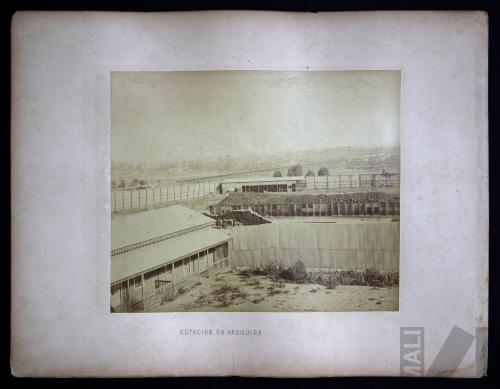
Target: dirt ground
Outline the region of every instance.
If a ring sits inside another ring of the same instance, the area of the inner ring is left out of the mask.
[[[150,310],[154,312],[204,311],[275,312],[312,311],[397,311],[399,307],[399,287],[380,288],[365,286],[347,286],[341,285],[331,290],[322,285],[314,284],[297,284],[272,281],[268,276],[255,276],[245,277],[240,275],[234,270],[229,272],[216,275],[209,279],[203,277],[200,284],[178,296],[172,301],[154,307]]]

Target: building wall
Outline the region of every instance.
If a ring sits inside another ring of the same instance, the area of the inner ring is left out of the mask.
[[[153,297],[158,290],[157,285],[157,281],[167,281],[173,285],[177,285],[189,277],[198,275],[212,268],[217,261],[223,258],[221,255],[229,256],[229,250],[230,244],[228,240],[216,246],[187,257],[178,259],[159,268],[145,272],[139,275],[111,286],[111,307],[120,311],[122,303],[128,301],[130,306],[135,306],[139,309],[142,309],[143,298],[148,298]],[[159,282],[158,286],[165,286],[165,283]],[[141,307],[137,307],[138,303]]]
[[[354,270],[361,270],[371,267],[386,271],[397,271],[399,267],[399,222],[384,222],[378,223],[343,224],[323,223],[276,223],[251,226],[240,226],[232,230],[233,244],[231,254],[231,261],[233,266],[251,267],[260,267],[274,261],[279,261],[289,266],[300,260],[309,268],[324,268]]]
[[[305,179],[303,182],[299,181],[292,180],[290,181],[281,181],[257,182],[259,181],[251,182],[242,182],[220,183],[221,193],[237,191],[248,192],[293,192],[302,190],[305,186]]]
[[[341,202],[337,203],[330,202],[326,203],[271,204],[237,205],[227,206],[229,205],[220,206],[216,206],[216,213],[221,214],[230,210],[251,210],[263,216],[368,216],[372,215],[387,216],[395,216],[399,215],[399,202],[352,203],[348,202]]]

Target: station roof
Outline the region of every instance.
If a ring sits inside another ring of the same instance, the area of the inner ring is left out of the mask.
[[[218,203],[217,206],[234,206],[245,205],[266,204],[270,205],[277,204],[292,204],[315,203],[324,203],[334,201],[363,201],[367,202],[388,201],[399,201],[399,194],[382,192],[367,192],[351,193],[329,194],[310,194],[297,192],[289,193],[268,193],[246,192],[232,192],[225,198]]]
[[[171,234],[195,227],[213,224],[213,220],[197,212],[185,207],[177,205],[131,214],[113,216],[111,223],[111,250],[115,250],[124,247],[159,237],[159,236]]]
[[[230,178],[222,180],[222,184],[264,184],[273,184],[285,182],[290,182],[305,181],[304,176],[288,176],[284,177],[256,177],[234,178]]]
[[[197,230],[137,249],[126,252],[112,257],[111,264],[111,283],[119,281],[161,266],[175,260],[198,252],[226,241],[231,238],[225,231],[209,227]]]

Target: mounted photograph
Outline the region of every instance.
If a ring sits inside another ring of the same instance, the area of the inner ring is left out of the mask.
[[[400,223],[400,116],[401,72],[397,70],[314,71],[225,71],[111,71],[111,166],[109,210],[111,214],[110,295],[110,312],[280,312],[399,311]]]

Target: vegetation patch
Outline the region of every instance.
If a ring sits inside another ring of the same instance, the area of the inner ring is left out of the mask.
[[[253,275],[266,276],[272,279],[275,283],[275,287],[284,288],[287,283],[301,283],[308,284],[313,283],[322,285],[329,289],[334,289],[339,285],[350,285],[380,287],[390,287],[399,285],[399,272],[383,272],[373,268],[369,268],[365,270],[331,270],[309,271],[305,268],[305,264],[299,260],[292,267],[287,267],[278,262],[272,262],[264,267],[253,269],[244,269],[239,273],[248,279]]]
[[[231,285],[226,282],[222,286],[217,286],[211,293],[215,301],[219,302],[221,306],[225,307],[229,306],[234,303],[236,299],[246,300],[248,296],[247,292],[239,286],[235,286]]]

